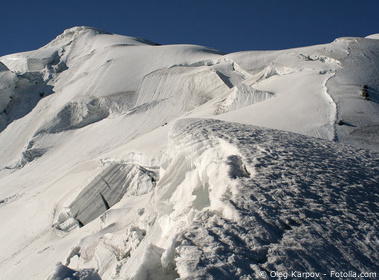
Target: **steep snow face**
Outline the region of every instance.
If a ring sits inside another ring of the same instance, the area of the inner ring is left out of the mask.
[[[230,54],[228,56],[259,79],[254,83],[256,88],[261,89],[275,93],[277,97],[267,102],[256,105],[250,108],[245,108],[220,117],[223,119],[275,128],[338,141],[376,150],[379,144],[377,136],[377,125],[379,121],[378,90],[377,74],[378,70],[378,40],[359,38],[339,38],[330,44],[273,52],[262,52],[259,56],[255,56],[253,52],[245,52]],[[365,98],[362,94],[363,87],[367,87],[369,98]]]
[[[335,43],[347,50],[346,56],[343,60],[343,67],[337,71],[335,77],[327,82],[327,86],[330,94],[337,105],[337,119],[343,122],[343,126],[336,126],[338,140],[342,142],[372,149],[377,150],[379,146],[379,128],[378,124],[379,120],[379,78],[377,74],[379,70],[379,55],[378,40],[359,38],[342,38]]]
[[[63,212],[58,217],[57,223],[54,225],[59,229],[65,231],[71,230],[76,226],[83,226],[98,217],[122,199],[123,196],[136,196],[146,194],[154,189],[158,176],[155,172],[133,164],[112,163],[86,186]]]
[[[16,75],[15,75],[8,70],[3,64],[0,64],[0,67],[4,67],[0,69],[0,77],[1,81],[0,88],[1,95],[0,96],[0,111],[5,114],[7,107],[8,107],[15,88],[16,80]]]
[[[75,28],[66,32],[50,44],[36,51],[8,56],[1,58],[5,65],[17,73],[19,84],[12,94],[17,97],[11,104],[11,108],[1,116],[4,124],[7,128],[1,135],[2,166],[19,166],[18,159],[23,152],[28,149],[29,141],[37,142],[35,138],[43,142],[44,135],[82,128],[107,118],[125,118],[134,116],[143,112],[143,108],[151,108],[161,100],[154,100],[153,92],[146,92],[147,96],[142,96],[137,92],[144,91],[144,77],[154,71],[182,63],[187,65],[199,60],[216,58],[220,56],[216,51],[197,46],[152,46],[145,41],[116,35],[104,34],[92,29],[84,28]],[[26,67],[16,68],[24,63],[19,62],[18,58],[41,61],[41,65],[45,65],[42,71],[37,72]],[[169,121],[170,116],[157,119],[147,130],[161,125]],[[5,139],[23,130],[23,135],[11,144]],[[201,97],[193,96],[194,99],[200,99],[199,103],[193,99],[191,109],[198,104],[207,100],[209,96]],[[145,104],[137,101],[137,97],[150,101]],[[134,137],[141,132],[131,132],[128,139]],[[171,94],[171,103],[175,101],[176,96]],[[184,113],[180,109],[174,116]],[[166,106],[171,104],[167,101]],[[23,121],[19,119],[24,116]],[[107,139],[105,143],[110,144]]]
[[[226,53],[196,45],[157,45],[147,40],[112,34],[89,27],[76,27],[66,31],[44,47],[34,51],[0,57],[0,217],[1,221],[0,240],[7,240],[0,251],[0,272],[7,279],[62,279],[69,277],[82,279],[168,279],[221,278],[250,279],[259,271],[294,269],[305,271],[349,267],[355,270],[377,270],[376,197],[378,181],[378,154],[326,141],[330,140],[378,150],[378,41],[371,38],[340,38],[330,44],[280,51]],[[206,120],[180,120],[189,116]],[[258,128],[249,125],[257,125],[278,130]],[[288,132],[325,139],[311,138]]]

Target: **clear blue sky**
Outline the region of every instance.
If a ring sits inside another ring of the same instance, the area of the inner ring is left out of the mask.
[[[105,0],[101,1],[97,0],[21,0],[11,1],[0,0],[2,2],[0,18],[0,55],[36,49],[49,42],[68,28],[80,25],[91,26],[114,33],[145,38],[161,44],[189,43],[208,46],[227,52],[246,50],[259,50],[282,49],[331,42],[337,37],[348,36],[357,36],[362,37],[379,32],[379,0],[213,0],[157,0],[153,1],[143,0]]]

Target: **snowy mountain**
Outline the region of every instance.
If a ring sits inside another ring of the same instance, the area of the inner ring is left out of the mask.
[[[168,279],[291,279],[308,276],[317,279],[339,279],[346,272],[350,278],[361,277],[376,279],[379,268],[379,224],[379,34],[361,38],[340,38],[329,44],[277,51],[250,51],[226,54],[210,48],[193,45],[159,45],[144,39],[117,35],[88,27],[75,27],[65,31],[50,43],[37,50],[0,57],[0,239],[3,245],[0,254],[0,273],[3,279]]]

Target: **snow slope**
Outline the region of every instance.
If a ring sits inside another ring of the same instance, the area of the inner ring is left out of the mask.
[[[379,44],[374,35],[367,38],[340,38],[329,44],[279,51],[259,52],[253,51],[225,54],[216,50],[196,45],[157,45],[145,39],[116,35],[88,27],[73,27],[39,50],[0,57],[0,208],[2,249],[0,253],[0,273],[6,279],[210,279],[255,279],[260,271],[310,271],[322,273],[319,279],[329,279],[330,270],[378,272],[378,199],[379,55]],[[362,95],[364,88],[369,98]]]

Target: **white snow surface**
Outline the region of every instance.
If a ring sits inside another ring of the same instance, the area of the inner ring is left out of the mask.
[[[379,199],[379,44],[377,34],[363,38],[339,38],[329,44],[277,51],[250,51],[226,54],[210,48],[194,45],[159,45],[144,39],[117,35],[89,27],[75,27],[65,31],[50,43],[37,50],[0,57],[0,241],[0,274],[2,279],[97,279],[258,279],[261,272],[320,272],[318,279],[330,279],[330,271],[379,272],[379,235],[378,231]]]
[[[379,39],[379,33],[377,34],[373,34],[365,37],[365,38],[374,39]]]

